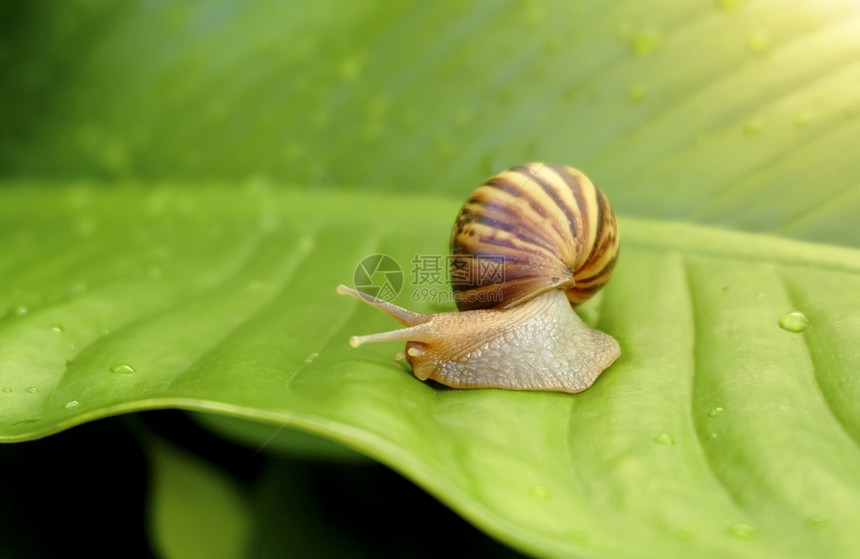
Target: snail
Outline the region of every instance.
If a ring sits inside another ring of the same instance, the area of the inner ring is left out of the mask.
[[[601,372],[620,356],[620,347],[615,338],[586,326],[571,308],[590,298],[608,281],[617,260],[619,242],[615,217],[606,199],[584,174],[568,166],[533,163],[514,167],[490,178],[471,195],[457,216],[451,236],[451,284],[459,312],[420,314],[341,285],[336,292],[355,296],[399,321],[406,329],[349,338],[353,348],[367,342],[406,340],[406,350],[394,356],[399,360],[405,357],[419,380],[431,379],[454,388],[487,388],[579,392],[591,386]]]

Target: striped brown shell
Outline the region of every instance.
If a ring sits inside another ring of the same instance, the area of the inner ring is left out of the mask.
[[[583,173],[570,167],[540,163],[531,163],[509,169],[491,178],[474,191],[457,216],[451,236],[451,282],[458,308],[464,310],[513,307],[552,289],[563,289],[572,305],[577,305],[587,300],[607,282],[616,263],[619,241],[615,216],[605,197]]]

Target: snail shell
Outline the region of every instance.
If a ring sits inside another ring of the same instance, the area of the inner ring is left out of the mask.
[[[553,289],[562,289],[572,305],[576,306],[590,298],[607,282],[615,266],[619,244],[616,219],[605,197],[583,173],[568,166],[533,163],[509,169],[491,178],[474,191],[457,216],[451,236],[451,282],[458,310],[515,306]]]

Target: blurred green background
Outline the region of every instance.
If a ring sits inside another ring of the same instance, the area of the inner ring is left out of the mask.
[[[417,212],[422,195],[461,199],[490,174],[526,161],[545,160],[580,167],[608,194],[618,215],[693,222],[857,247],[860,209],[860,2],[848,0],[785,3],[741,0],[419,2],[133,1],[6,2],[0,8],[0,186],[31,184],[43,188],[81,183],[158,185],[245,184],[256,181],[311,190],[415,194]],[[386,469],[325,442],[287,439],[284,452],[257,452],[246,433],[237,445],[212,434],[230,431],[174,412],[151,412],[140,418],[108,420],[41,441],[0,448],[6,480],[0,489],[0,534],[8,556],[54,556],[71,549],[104,550],[108,533],[125,538],[126,549],[189,558],[202,537],[180,519],[206,514],[208,502],[222,502],[208,512],[229,511],[213,524],[239,526],[216,551],[252,550],[252,556],[307,556],[313,552],[355,556],[436,556],[458,539],[465,554],[515,556]],[[199,504],[183,502],[184,471],[190,480],[213,479],[196,488]],[[373,519],[374,529],[356,529],[354,518]],[[370,219],[384,224],[385,216],[366,206]],[[179,519],[173,529],[158,518]]]
[[[741,0],[627,1],[371,2],[108,2],[81,0],[59,4],[47,2],[12,3],[3,7],[2,86],[3,125],[0,138],[0,168],[6,177],[243,181],[253,177],[330,189],[326,175],[342,187],[405,192],[444,192],[458,199],[493,172],[527,161],[550,160],[580,167],[609,193],[618,214],[697,221],[844,244],[844,227],[860,209],[856,188],[860,172],[851,146],[859,133],[857,1],[779,3]],[[814,220],[815,211],[831,213],[830,221]],[[775,196],[784,200],[778,209],[766,202]]]

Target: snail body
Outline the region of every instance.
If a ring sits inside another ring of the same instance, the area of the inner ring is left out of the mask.
[[[489,179],[470,196],[458,215],[451,236],[451,282],[459,312],[424,314],[413,312],[341,285],[337,291],[360,299],[398,320],[406,329],[349,338],[353,347],[372,341],[407,341],[406,350],[395,357],[406,359],[418,379],[430,379],[455,388],[493,388],[579,392],[591,386],[601,372],[620,356],[620,345],[611,336],[587,327],[571,308],[589,298],[607,282],[616,262],[618,249],[617,221],[605,197],[582,173],[569,167],[535,163],[512,168]]]
[[[370,341],[408,341],[404,355],[419,380],[430,379],[454,388],[494,388],[578,392],[590,387],[601,371],[608,367],[621,353],[616,341],[608,335],[586,326],[571,308],[562,291],[552,290],[510,309],[487,310],[441,313],[431,315],[416,313],[340,285],[337,292],[359,298],[400,321],[407,328],[365,336],[354,336],[349,340],[353,348]]]

